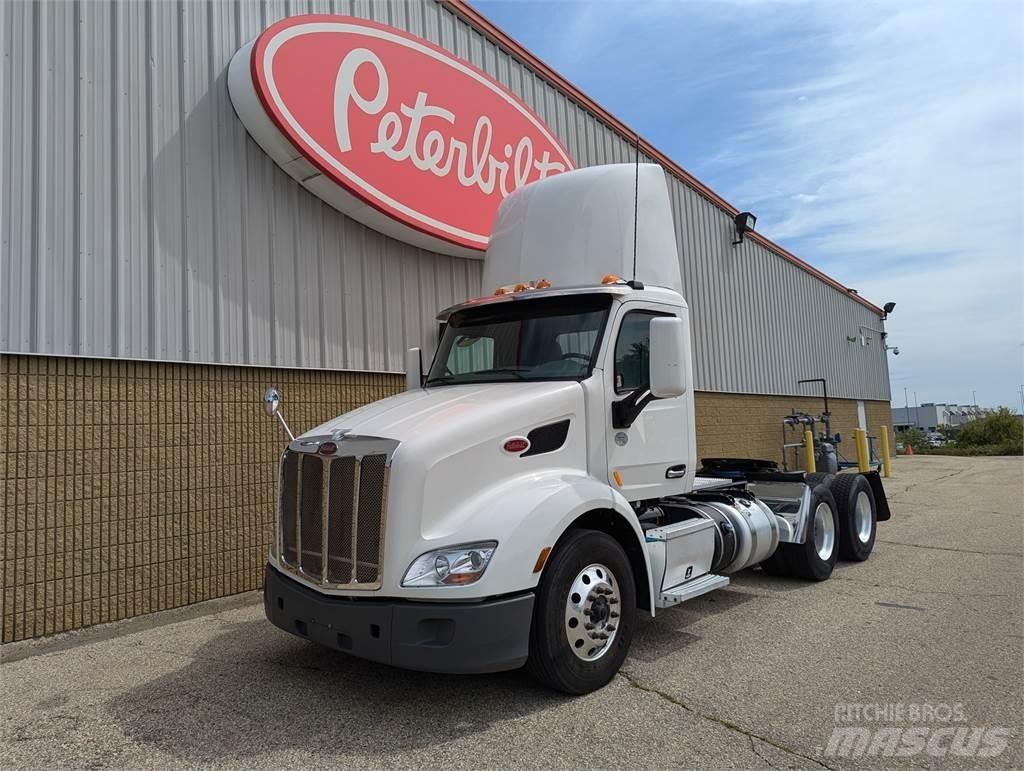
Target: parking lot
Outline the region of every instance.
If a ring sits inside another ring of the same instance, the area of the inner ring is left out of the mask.
[[[47,640],[3,646],[1,755],[4,766],[413,766],[727,766],[972,765],[1024,766],[1021,737],[1024,580],[1022,494],[1024,471],[1020,458],[975,459],[919,456],[895,460],[895,477],[887,482],[894,518],[881,526],[874,554],[866,564],[840,564],[830,581],[815,585],[746,571],[727,588],[643,622],[623,671],[607,688],[575,700],[540,689],[521,673],[471,677],[438,676],[394,670],[314,647],[267,624],[256,593]],[[950,735],[916,752],[857,754],[829,743],[836,728],[1004,729],[1005,749],[989,759],[950,750]]]

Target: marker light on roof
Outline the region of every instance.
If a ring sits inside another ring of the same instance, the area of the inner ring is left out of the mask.
[[[541,279],[536,282],[535,289],[545,289],[551,287],[551,282],[546,279]]]
[[[602,284],[605,285],[613,284],[622,282],[621,277],[613,274],[606,274],[601,281]]]

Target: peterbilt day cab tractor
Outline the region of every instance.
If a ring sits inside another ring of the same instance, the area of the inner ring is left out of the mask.
[[[407,391],[327,421],[290,441],[281,459],[276,537],[266,568],[265,611],[270,621],[284,630],[348,654],[411,669],[453,673],[491,672],[526,667],[543,682],[568,693],[583,694],[607,684],[627,656],[640,611],[654,613],[729,584],[729,576],[757,564],[770,573],[817,581],[828,579],[838,558],[865,560],[874,547],[876,523],[890,515],[878,474],[781,473],[773,462],[708,458],[697,468],[689,308],[684,299],[665,173],[656,165],[613,165],[568,172],[527,186],[509,196],[500,207],[484,264],[484,283],[496,292],[444,310],[439,346],[424,377],[417,348],[408,353]],[[272,388],[265,396],[267,411],[280,417],[280,395]]]

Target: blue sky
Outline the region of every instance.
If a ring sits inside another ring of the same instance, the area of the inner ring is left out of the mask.
[[[539,57],[729,201],[758,215],[758,230],[878,304],[898,303],[886,326],[901,355],[889,358],[894,405],[903,405],[905,387],[920,401],[971,402],[1022,408],[1018,390],[1024,381],[1024,248],[1024,3],[957,0],[878,3],[728,0],[689,2],[532,2],[528,0],[475,0],[474,6]]]

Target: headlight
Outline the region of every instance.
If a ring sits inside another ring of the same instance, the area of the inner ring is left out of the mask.
[[[484,542],[458,545],[430,551],[421,555],[414,560],[408,569],[402,582],[402,586],[436,586],[467,585],[475,582],[482,577],[497,546],[497,541]]]

